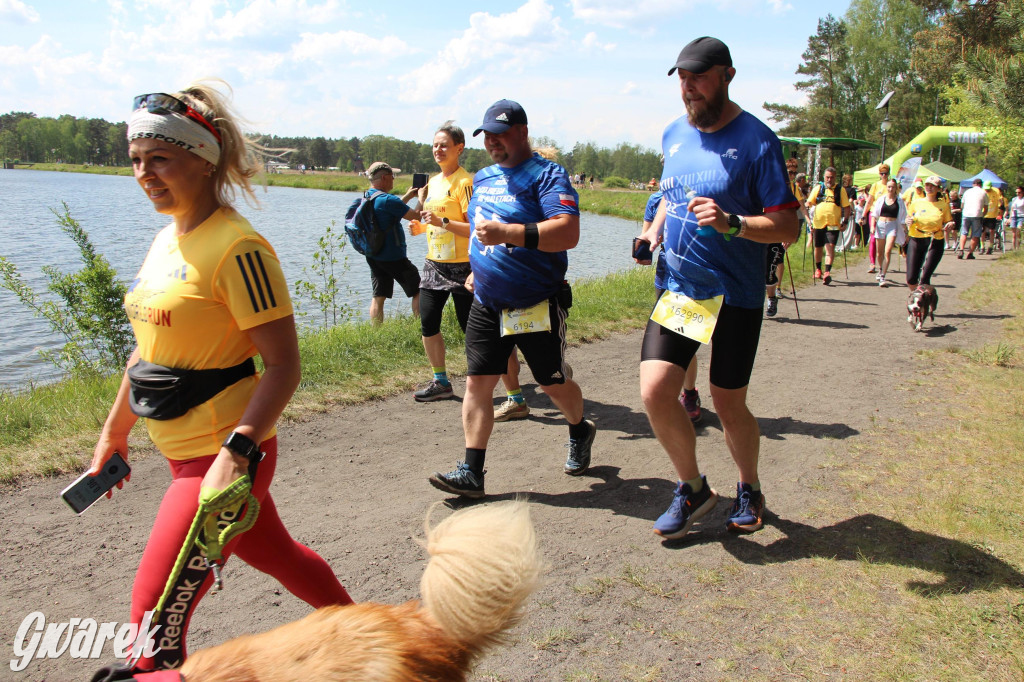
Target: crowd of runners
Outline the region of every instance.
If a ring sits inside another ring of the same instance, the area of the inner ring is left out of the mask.
[[[153,243],[125,301],[138,343],[96,447],[90,471],[97,474],[115,452],[128,456],[127,432],[142,415],[155,445],[167,458],[172,475],[137,572],[130,610],[133,624],[149,613],[175,637],[157,654],[135,651],[129,666],[133,674],[181,665],[190,616],[227,558],[236,554],[315,607],[352,601],[323,558],[291,538],[277,514],[269,488],[277,460],[275,423],[299,382],[300,370],[295,325],[286,284],[275,251],[231,205],[235,194],[251,194],[250,180],[264,151],[243,137],[225,98],[213,88],[198,84],[172,95],[157,93],[137,97],[127,130],[136,180],[157,211],[174,218]],[[944,198],[938,178],[928,178],[914,195],[901,197],[886,172],[859,196],[838,184],[836,169],[826,169],[823,183],[808,187],[770,129],[730,99],[728,90],[737,72],[726,44],[704,36],[686,44],[667,73],[679,86],[685,112],[663,131],[664,171],[632,250],[637,262],[651,263],[658,250],[653,309],[639,348],[639,389],[652,429],[678,481],[652,531],[664,539],[681,539],[720,499],[698,464],[694,424],[701,420],[701,402],[695,386],[697,350],[709,347],[710,394],[736,469],[735,495],[725,525],[730,532],[753,532],[762,528],[766,502],[759,474],[759,426],[745,401],[764,315],[775,316],[786,247],[801,238],[801,222],[808,224],[817,278],[830,285],[839,235],[850,220],[863,227],[859,240],[876,246],[880,285],[885,286],[892,248],[906,234],[908,287],[927,283],[948,243],[943,235],[964,215],[960,249],[971,259],[993,224],[973,221],[977,194]],[[398,281],[418,316],[431,378],[411,398],[421,403],[454,397],[445,362],[442,313],[450,298],[465,338],[467,381],[461,409],[466,450],[452,470],[425,476],[432,486],[451,495],[475,499],[485,496],[485,464],[495,422],[529,416],[519,383],[519,354],[567,423],[567,453],[561,470],[574,477],[589,470],[599,427],[585,416],[583,392],[564,356],[572,290],[566,279],[569,257],[581,234],[576,177],[531,147],[527,113],[516,101],[502,99],[488,108],[473,135],[481,135],[493,164],[472,176],[458,164],[466,135],[449,120],[435,130],[432,153],[440,171],[401,197],[393,196],[394,169],[378,161],[367,170],[371,185],[361,199],[385,238],[366,258],[372,281],[371,319],[377,322]],[[258,503],[255,525],[226,544],[212,562],[208,545],[189,546],[198,523],[236,521]],[[425,234],[428,255],[421,270],[408,261],[402,219],[411,220],[410,238]],[[1009,206],[1015,245],[1024,207],[1024,190]],[[226,490],[243,491],[236,506],[211,507]],[[495,409],[492,395],[501,379],[506,399]],[[259,354],[265,369],[257,374],[251,358]]]

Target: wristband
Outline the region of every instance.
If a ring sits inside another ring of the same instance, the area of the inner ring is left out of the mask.
[[[524,225],[524,247],[528,249],[537,249],[539,244],[539,231],[537,223],[528,223]]]

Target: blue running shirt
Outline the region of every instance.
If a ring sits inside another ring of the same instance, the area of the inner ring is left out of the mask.
[[[663,135],[664,170],[661,183],[667,210],[663,249],[666,255],[667,289],[700,300],[723,294],[725,302],[736,307],[761,308],[765,293],[766,245],[737,237],[725,242],[723,235],[697,236],[695,216],[685,210],[691,196],[711,197],[724,212],[748,216],[798,207],[797,201],[790,191],[780,143],[776,135],[753,115],[743,111],[725,127],[713,133],[703,133],[690,125],[685,115],[668,125]]]
[[[562,214],[579,215],[578,194],[573,188],[564,168],[535,154],[514,168],[503,168],[496,164],[478,171],[474,179],[473,196],[469,205],[468,217],[472,228],[469,250],[475,285],[474,295],[481,304],[494,310],[527,307],[554,296],[564,280],[568,262],[566,251],[550,252],[502,245],[484,246],[476,237],[475,226],[477,219],[491,219],[506,223],[520,223],[539,222]]]

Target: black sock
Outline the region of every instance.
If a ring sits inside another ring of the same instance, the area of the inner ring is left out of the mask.
[[[486,454],[486,448],[468,448],[467,446],[466,451],[465,461],[468,467],[475,473],[479,474],[483,472],[484,465]]]
[[[832,265],[831,263],[825,265],[824,270],[826,272],[830,272]]]
[[[822,265],[821,262],[817,262],[815,265],[816,269],[820,270]]]
[[[583,418],[578,424],[569,424],[569,435],[571,440],[581,441],[583,439],[589,434],[589,426]]]

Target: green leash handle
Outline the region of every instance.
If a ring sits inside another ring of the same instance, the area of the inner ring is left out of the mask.
[[[251,478],[247,475],[242,475],[223,490],[209,487],[201,487],[198,509],[155,609],[154,621],[162,611],[194,546],[199,548],[205,556],[206,564],[214,573],[214,585],[210,591],[214,593],[223,587],[220,572],[223,561],[223,548],[230,540],[251,528],[256,522],[260,508],[259,502],[251,492]],[[236,519],[218,531],[218,519],[221,513],[234,510]],[[247,504],[244,516],[237,518],[238,513]]]

